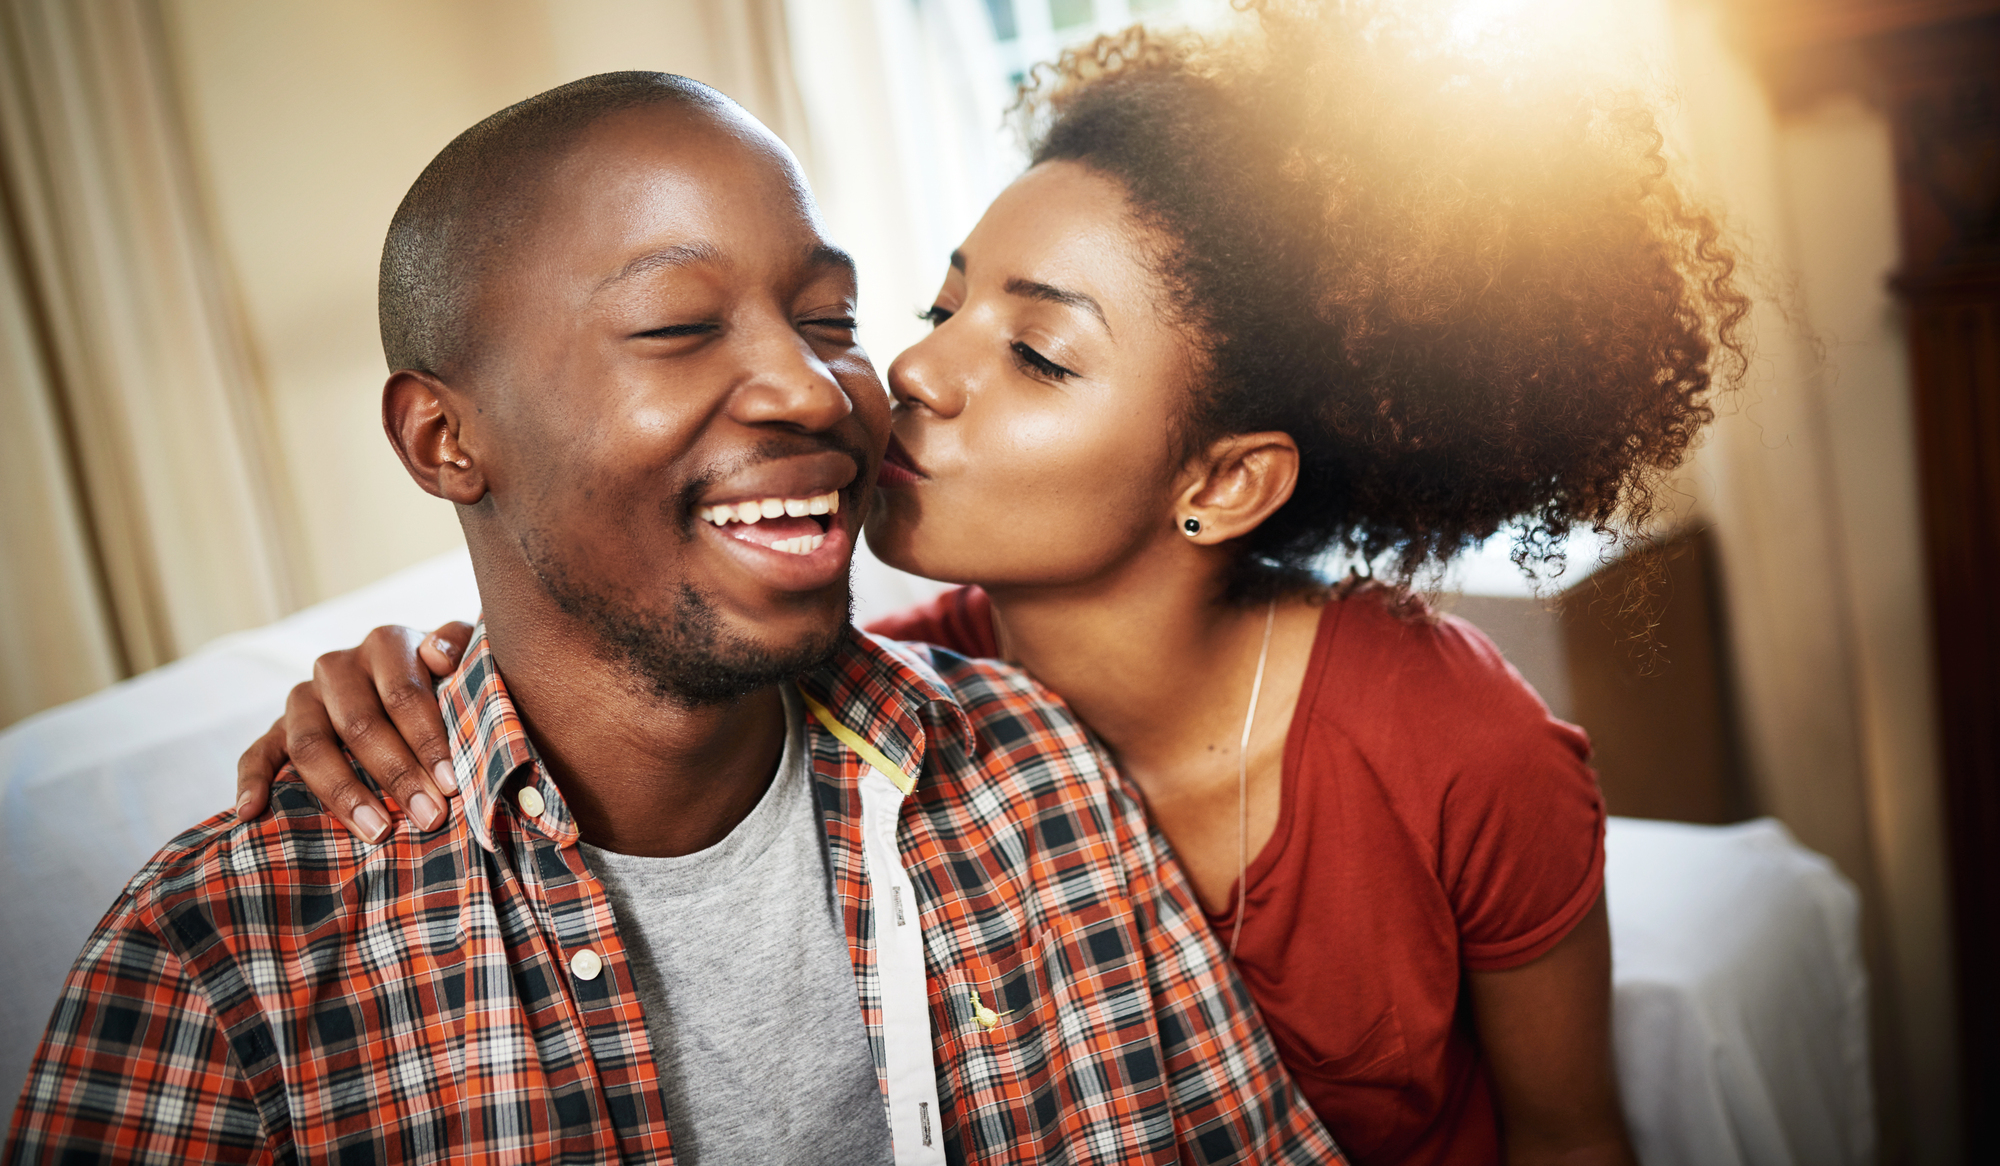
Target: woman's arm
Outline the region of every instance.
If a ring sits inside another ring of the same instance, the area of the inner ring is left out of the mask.
[[[1558,945],[1525,965],[1503,971],[1468,972],[1478,1039],[1489,1065],[1496,1096],[1506,1162],[1511,1166],[1637,1166],[1623,1120],[1611,1049],[1611,959],[1607,908],[1601,894],[1596,904]]]
[[[456,793],[443,719],[436,702],[433,681],[454,671],[473,632],[471,625],[454,621],[427,636],[407,627],[388,625],[374,629],[357,648],[326,653],[315,662],[313,679],[291,690],[285,714],[239,757],[237,815],[248,820],[264,812],[275,776],[290,758],[313,794],[357,837],[373,842],[389,832],[389,811],[347,762],[348,753],[427,831],[444,820],[447,798]],[[958,588],[930,602],[878,619],[868,630],[937,643],[967,655],[995,655],[989,602],[977,588]]]
[[[355,773],[342,747],[427,831],[446,818],[446,799],[457,791],[444,724],[433,690],[434,678],[453,672],[472,634],[471,625],[453,621],[427,636],[406,627],[386,626],[374,629],[357,648],[327,653],[316,660],[313,680],[297,685],[289,695],[285,714],[239,758],[237,815],[253,819],[266,808],[273,779],[289,755],[312,793],[358,837],[375,842],[391,828],[387,808]]]

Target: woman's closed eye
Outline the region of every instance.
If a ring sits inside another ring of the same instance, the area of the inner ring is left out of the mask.
[[[1022,365],[1036,374],[1054,380],[1062,380],[1076,375],[1073,371],[1055,363],[1024,342],[1016,341],[1011,346],[1013,352]]]
[[[1075,372],[1050,360],[1025,342],[1015,341],[1009,346],[1018,363],[1033,374],[1054,380],[1061,380],[1074,376]],[[940,305],[934,305],[917,313],[917,317],[935,327],[940,326],[954,315],[953,311]]]

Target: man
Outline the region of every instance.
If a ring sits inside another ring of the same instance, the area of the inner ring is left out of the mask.
[[[8,1161],[401,1161],[449,1159],[706,1162],[1328,1161],[1338,1156],[1295,1092],[1173,867],[1160,868],[1137,805],[1106,778],[1083,732],[1013,673],[869,641],[847,628],[847,563],[887,436],[887,400],[853,333],[853,264],[826,240],[795,162],[769,132],[705,86],[662,74],[603,74],[502,110],[452,143],[419,178],[392,222],[382,268],[385,429],[415,481],[458,505],[486,611],[461,667],[442,687],[464,812],[364,844],[288,780],[258,822],[221,814],[172,842],[127,886],[72,971],[13,1120]]]

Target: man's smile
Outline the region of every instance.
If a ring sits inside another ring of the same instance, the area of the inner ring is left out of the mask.
[[[737,525],[739,529],[727,532],[731,537],[782,552],[803,555],[821,549],[833,516],[840,512],[840,495],[837,489],[806,498],[781,498],[775,497],[703,506],[696,511],[699,518],[719,528]]]
[[[860,486],[863,461],[847,451],[823,450],[808,454],[780,457],[729,475],[703,490],[691,509],[703,535],[762,584],[782,592],[810,591],[837,584],[844,578],[855,543],[857,514],[854,495]]]

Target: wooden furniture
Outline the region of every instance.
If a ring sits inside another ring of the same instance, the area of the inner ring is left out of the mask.
[[[1568,670],[1570,714],[1591,733],[1595,765],[1609,813],[1631,817],[1714,824],[1740,821],[1754,813],[1744,778],[1731,689],[1714,539],[1706,528],[1671,535],[1655,549],[1610,563],[1560,595],[1557,607]]]
[[[1780,102],[1837,90],[1860,92],[1879,104],[1890,120],[1896,156],[1901,265],[1891,284],[1905,306],[1912,370],[1939,700],[1939,728],[1953,901],[1966,1160],[2000,1159],[2000,1000],[1991,987],[2000,980],[2000,552],[2000,0],[1748,0],[1739,12],[1741,26]]]

